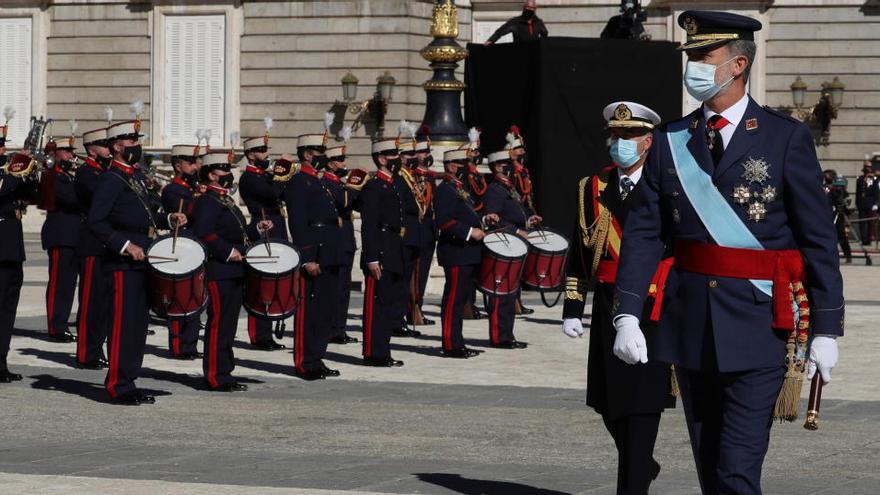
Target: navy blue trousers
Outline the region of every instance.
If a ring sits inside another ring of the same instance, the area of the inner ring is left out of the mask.
[[[445,352],[465,347],[462,331],[462,308],[474,293],[474,273],[477,265],[444,266],[445,282],[441,305],[442,347]]]
[[[108,272],[112,282],[111,318],[110,333],[108,337],[109,354],[108,358],[109,362],[108,373],[105,379],[105,387],[109,394],[113,398],[132,393],[136,390],[135,381],[140,372],[143,361],[149,318],[149,312],[147,300],[147,278],[145,270],[115,270]]]
[[[495,345],[513,341],[514,337],[513,331],[515,316],[515,304],[518,297],[518,293],[507,295],[491,295],[487,297],[488,301],[487,311],[489,316],[489,332],[491,343]]]
[[[205,381],[210,388],[217,388],[227,383],[235,382],[231,375],[234,368],[234,359],[233,346],[243,299],[242,284],[242,279],[238,278],[208,281],[209,300],[207,311],[203,358],[203,370]]]
[[[200,319],[201,311],[185,318],[176,318],[170,319],[169,324],[168,346],[172,356],[177,356],[197,352],[197,344],[200,328]]]
[[[390,356],[390,343],[392,329],[398,327],[400,323],[399,307],[395,304],[405,297],[406,289],[403,274],[395,273],[386,270],[382,272],[381,278],[377,280],[366,271],[365,275],[365,287],[363,317],[363,357],[382,359]]]
[[[350,302],[351,286],[351,275],[353,267],[353,252],[345,265],[340,266],[339,277],[339,309],[332,316],[332,323],[330,333],[330,337],[342,337],[346,335],[347,321],[347,316]]]
[[[103,347],[109,331],[110,304],[112,296],[112,280],[108,278],[103,267],[103,258],[99,256],[86,256],[80,258],[79,289],[79,306],[77,318],[77,362],[81,364],[88,363],[104,357]]]
[[[339,266],[320,266],[321,273],[314,278],[303,271],[300,276],[300,296],[294,324],[294,363],[297,373],[303,373],[319,370],[324,367],[323,359],[325,355],[332,327],[334,314],[342,311],[339,307]]]
[[[21,261],[0,261],[0,370],[7,370],[7,356],[9,349],[20,296],[20,292],[23,282],[23,266]]]
[[[49,260],[49,279],[46,291],[47,326],[49,335],[55,336],[69,333],[69,327],[68,323],[76,290],[79,267],[79,261],[73,247],[53,247],[48,250]]]

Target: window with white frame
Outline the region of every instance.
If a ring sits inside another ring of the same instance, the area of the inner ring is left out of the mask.
[[[178,16],[170,15],[165,18],[164,99],[164,136],[166,144],[193,143],[197,129],[209,129],[211,133],[211,145],[223,146],[224,138],[226,73],[225,62],[225,15],[200,15]]]
[[[17,17],[15,18],[0,18],[0,110],[9,107],[15,110],[15,116],[9,123],[8,137],[7,146],[21,146],[25,140],[29,127],[32,105],[32,32],[32,17]],[[0,113],[0,124],[4,120]]]

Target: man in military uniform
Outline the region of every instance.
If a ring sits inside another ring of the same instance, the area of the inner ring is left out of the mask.
[[[342,262],[339,275],[339,310],[332,315],[333,319],[330,331],[329,343],[340,344],[358,343],[358,339],[349,336],[346,331],[347,325],[347,317],[350,300],[351,275],[353,267],[356,245],[352,215],[358,192],[345,187],[343,181],[348,172],[345,165],[347,149],[346,144],[330,147],[326,149],[327,167],[321,176],[322,183],[332,194],[335,199],[342,223]],[[351,127],[342,130],[344,143],[350,137]]]
[[[451,150],[444,153],[445,178],[437,187],[434,202],[436,221],[440,231],[437,249],[438,262],[444,270],[445,282],[441,304],[442,356],[453,358],[471,358],[480,352],[466,347],[462,334],[462,309],[474,291],[475,270],[481,261],[482,240],[485,234],[483,227],[484,222],[494,223],[498,221],[497,215],[490,214],[485,217],[476,212],[474,200],[466,189],[464,182],[467,176],[468,150]]]
[[[79,305],[77,320],[77,348],[76,359],[78,368],[91,369],[103,369],[108,365],[103,348],[107,335],[109,322],[107,316],[110,311],[110,281],[105,275],[103,267],[103,255],[105,248],[88,227],[87,222],[81,222],[76,253],[79,259]],[[84,218],[91,207],[93,196],[102,175],[108,168],[112,159],[106,129],[101,128],[83,133],[83,141],[87,154],[83,164],[76,168],[74,183],[77,198]]]
[[[615,292],[615,355],[631,364],[653,360],[675,364],[701,486],[704,493],[760,494],[760,477],[773,419],[796,419],[804,361],[808,361],[808,380],[818,371],[826,384],[838,360],[837,337],[843,334],[844,304],[834,228],[823,191],[812,136],[807,126],[791,117],[759,105],[746,94],[747,79],[755,54],[754,32],[762,28],[759,21],[731,13],[686,11],[677,19],[689,36],[683,47],[689,59],[684,78],[687,91],[704,105],[689,115],[658,130],[625,226]],[[657,265],[668,248],[674,253],[673,277],[667,285],[656,340],[656,350],[650,356],[639,322]]]
[[[583,315],[588,286],[594,286],[587,378],[587,404],[602,416],[604,423],[618,450],[618,494],[647,494],[652,480],[657,478],[660,466],[652,457],[662,412],[665,408],[674,406],[669,365],[657,361],[631,366],[615,357],[612,348],[616,336],[612,320],[612,303],[620,250],[621,233],[640,184],[642,170],[653,141],[651,132],[661,119],[651,108],[632,102],[614,102],[605,107],[603,114],[614,141],[610,148],[613,164],[595,175],[584,177],[578,185],[578,212],[572,235],[572,248],[569,255],[563,316],[563,333],[575,339],[584,333],[581,319]],[[653,307],[659,315],[660,305],[654,304],[642,320],[649,352],[653,352],[656,329],[651,324]],[[662,300],[655,290],[651,297],[655,300]],[[657,280],[653,286],[664,286]],[[668,273],[668,261],[663,273]]]
[[[314,380],[340,376],[338,370],[328,368],[323,361],[331,333],[332,315],[340,311],[340,271],[344,264],[345,241],[340,208],[336,197],[321,181],[318,170],[326,167],[328,160],[325,154],[327,134],[300,135],[296,147],[301,169],[293,177],[284,192],[284,199],[289,211],[289,226],[293,241],[300,253],[302,265],[299,290],[299,304],[294,324],[294,362],[296,375],[306,380]]]
[[[488,189],[488,182],[485,175],[477,168],[484,160],[480,149],[479,132],[476,128],[472,128],[469,132],[470,140],[469,144],[465,149],[467,153],[467,168],[465,172],[466,179],[463,179],[464,187],[470,196],[474,203],[474,210],[480,215],[483,210],[483,199],[485,194]],[[477,298],[477,291],[474,287],[462,309],[464,319],[481,319],[485,316],[481,310],[476,306]]]
[[[372,157],[377,170],[375,177],[364,185],[359,197],[361,208],[361,228],[362,242],[361,265],[365,278],[363,321],[363,357],[365,366],[394,367],[403,366],[403,362],[392,358],[390,354],[390,342],[392,329],[399,323],[398,304],[406,295],[404,275],[405,268],[404,253],[404,208],[401,193],[395,183],[394,176],[401,166],[397,140],[385,140],[375,141],[372,145]]]
[[[517,125],[512,125],[506,136],[507,144],[506,149],[510,151],[510,155],[514,168],[511,180],[525,208],[531,211],[535,210],[533,198],[533,188],[528,167],[528,156],[526,151],[525,142]],[[534,310],[523,305],[519,293],[515,302],[515,313],[526,315],[533,314]]]
[[[108,129],[108,138],[112,140],[113,158],[109,170],[102,174],[87,217],[87,224],[98,239],[106,247],[105,268],[112,281],[112,310],[109,340],[109,366],[104,386],[114,402],[129,405],[152,404],[156,399],[137,390],[134,382],[142,365],[149,318],[147,299],[147,272],[145,250],[156,236],[157,229],[186,224],[186,215],[174,213],[165,216],[152,209],[142,174],[137,167],[142,155],[140,141],[140,122],[136,120],[117,123]]]
[[[50,152],[55,162],[51,169],[44,172],[41,181],[41,205],[47,212],[46,219],[41,230],[41,240],[43,249],[47,251],[49,259],[49,278],[46,290],[46,314],[49,339],[56,342],[72,342],[77,338],[70,333],[68,322],[77,285],[78,261],[75,250],[82,221],[80,208],[74,185],[75,156],[76,138],[72,136],[54,141],[54,151]]]
[[[269,136],[267,127],[266,135],[246,139],[243,144],[247,164],[239,180],[239,193],[247,208],[251,218],[251,223],[255,224],[265,218],[272,221],[273,227],[269,234],[269,239],[288,242],[286,223],[283,217],[281,204],[283,187],[266,172],[269,166]],[[275,342],[272,330],[272,321],[248,315],[247,325],[250,342],[254,348],[270,351],[284,349],[284,345]]]
[[[188,216],[192,214],[195,198],[195,193],[198,187],[198,172],[196,162],[196,158],[199,154],[200,145],[173,145],[171,151],[171,163],[175,173],[174,179],[162,189],[161,196],[162,205],[166,212],[180,212]],[[192,360],[202,357],[197,351],[197,345],[199,334],[201,312],[182,318],[169,318],[169,334],[168,338],[170,355],[173,359],[186,360]]]
[[[500,38],[511,33],[515,43],[526,41],[535,40],[548,36],[548,32],[544,23],[536,14],[537,7],[536,0],[526,0],[523,5],[523,10],[521,15],[512,18],[507,21],[492,34],[484,44],[489,45],[493,44]]]
[[[863,168],[863,175],[858,178],[856,184],[856,206],[858,210],[860,223],[859,222],[860,237],[863,246],[869,246],[873,240],[873,236],[876,229],[876,219],[878,215],[878,203],[880,203],[880,182],[875,175],[875,171],[868,162]]]
[[[196,198],[192,211],[192,231],[205,245],[208,252],[207,275],[209,298],[204,344],[203,371],[206,385],[210,390],[222,392],[245,391],[247,386],[236,381],[231,375],[234,368],[233,348],[243,296],[242,288],[244,276],[243,255],[249,242],[259,237],[261,233],[272,228],[272,222],[268,220],[247,224],[243,214],[229,194],[229,189],[233,184],[231,153],[212,152],[204,156],[203,163],[205,193]],[[194,147],[188,146],[190,153]]]
[[[841,251],[847,264],[852,263],[852,252],[849,240],[849,233],[850,223],[848,219],[850,214],[849,200],[849,194],[846,187],[846,179],[839,180],[836,170],[832,169],[827,169],[823,171],[824,191],[833,215],[833,221],[836,228],[837,238]]]

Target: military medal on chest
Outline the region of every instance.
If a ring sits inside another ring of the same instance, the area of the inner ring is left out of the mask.
[[[745,207],[748,219],[756,223],[766,219],[768,204],[779,198],[775,187],[765,183],[770,179],[769,164],[762,158],[750,157],[742,163],[743,171],[741,178],[744,182],[736,185],[730,195],[735,204]]]

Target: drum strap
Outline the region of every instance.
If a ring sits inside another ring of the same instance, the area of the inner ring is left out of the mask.
[[[133,191],[147,214],[150,222],[153,233],[158,229],[154,218],[153,211],[149,205],[149,200],[146,196],[146,192],[141,184],[135,179],[128,179],[116,173],[111,172],[110,175],[123,182],[129,189]]]
[[[225,197],[221,197],[215,194],[206,194],[219,203],[223,207],[229,211],[233,216],[238,224],[241,232],[244,246],[249,246],[250,244],[245,224],[244,218],[237,206],[235,205],[233,200],[227,196]]]

